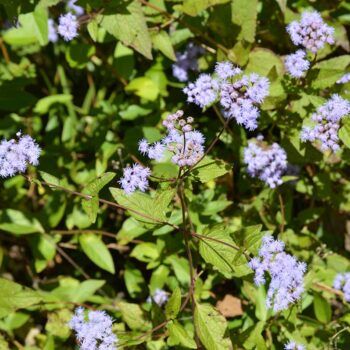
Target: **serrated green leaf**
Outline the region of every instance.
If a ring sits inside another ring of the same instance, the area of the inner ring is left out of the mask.
[[[182,6],[178,8],[183,12],[191,16],[196,16],[198,15],[203,11],[210,7],[221,4],[225,4],[231,0],[200,0],[202,1],[194,0],[184,0]]]
[[[153,101],[156,100],[159,95],[159,89],[155,82],[149,78],[145,77],[139,77],[134,79],[124,88],[128,92],[132,92],[138,96],[147,100]]]
[[[167,327],[169,332],[168,344],[171,346],[180,345],[186,348],[195,349],[197,348],[197,346],[193,338],[193,337],[190,336],[186,330],[178,321],[174,320],[174,321],[168,323]]]
[[[165,312],[167,320],[168,319],[175,319],[178,314],[180,310],[181,302],[181,292],[180,288],[176,287],[173,292],[167,303],[165,307]]]
[[[161,31],[152,35],[152,41],[155,48],[156,48],[172,61],[176,61],[176,58],[173,46],[172,45],[170,37],[168,33],[163,30],[161,30]]]
[[[231,166],[225,162],[221,160],[215,160],[208,158],[210,157],[206,157],[191,170],[191,174],[197,179],[203,183],[205,183],[216,178],[224,175],[231,170]]]
[[[56,186],[60,186],[60,180],[56,177],[48,173],[43,171],[39,171],[39,173],[43,179],[43,180],[49,184],[56,185]]]
[[[208,304],[202,304],[196,303],[194,318],[194,322],[197,334],[206,349],[211,350],[219,350],[230,349],[232,348],[232,344],[227,334],[227,323],[225,317],[220,314],[212,305]]]
[[[314,310],[317,320],[318,320],[323,323],[326,324],[330,322],[332,317],[332,311],[331,306],[328,301],[319,294],[315,292],[314,297],[314,303],[313,301]]]
[[[126,323],[130,329],[135,330],[144,331],[150,328],[150,323],[145,316],[145,315],[139,304],[125,303],[127,302],[120,302],[118,305],[120,309],[122,316],[123,319]]]
[[[101,238],[94,234],[83,234],[79,236],[79,241],[83,251],[90,259],[92,261],[98,266],[103,269],[113,274],[115,273],[115,269],[113,259],[108,249],[101,239]]]

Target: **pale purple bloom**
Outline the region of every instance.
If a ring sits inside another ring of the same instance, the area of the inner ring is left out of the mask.
[[[176,52],[176,63],[172,64],[173,76],[182,82],[188,81],[188,71],[197,71],[198,67],[197,58],[204,53],[204,50],[200,47],[190,42],[186,47],[185,52]]]
[[[116,350],[117,337],[112,333],[112,326],[113,322],[112,318],[103,311],[89,311],[87,321],[85,318],[84,309],[80,307],[75,310],[75,313],[69,323],[69,327],[76,332],[76,337],[80,346],[80,350]]]
[[[13,176],[18,173],[24,173],[29,165],[30,164],[35,166],[39,164],[39,158],[41,151],[40,147],[37,144],[29,135],[25,135],[21,136],[21,132],[17,133],[18,141],[14,139],[9,140],[3,139],[0,144],[0,177],[4,177],[4,178]]]
[[[149,149],[149,144],[146,139],[141,139],[138,144],[139,147],[138,148],[141,154],[145,155],[145,153],[146,155]]]
[[[202,108],[206,107],[211,104],[216,100],[219,87],[219,82],[215,79],[214,79],[208,74],[201,74],[198,78],[194,83],[189,83],[188,86],[183,89],[184,92],[187,96],[187,101],[191,103],[195,103]]]
[[[293,43],[298,46],[300,45],[304,47],[311,52],[316,53],[323,48],[326,42],[329,44],[334,44],[334,40],[333,36],[334,32],[334,28],[327,25],[323,20],[321,16],[316,10],[312,12],[304,12],[301,17],[301,21],[294,21],[290,23],[287,27],[287,31],[289,34]]]
[[[69,0],[67,4],[67,7],[72,11],[78,16],[80,16],[84,14],[84,10],[81,6],[74,4],[78,1],[76,0]]]
[[[244,151],[244,162],[247,166],[247,170],[250,176],[258,178],[266,183],[271,189],[283,183],[281,178],[287,168],[287,156],[285,151],[276,143],[274,143],[270,146],[263,144],[259,140],[256,142],[250,141]]]
[[[78,36],[78,30],[79,24],[76,16],[71,13],[68,13],[64,15],[61,15],[59,19],[58,32],[64,39],[66,41],[70,41],[76,37]]]
[[[297,343],[293,341],[290,341],[284,345],[284,349],[287,350],[306,350],[305,346],[300,344],[297,344]]]
[[[350,102],[344,99],[335,93],[326,103],[317,109],[316,113],[312,114],[311,119],[315,124],[313,128],[306,126],[301,131],[300,137],[303,142],[309,141],[312,142],[319,141],[321,145],[321,150],[325,151],[328,150],[335,152],[339,149],[339,143],[338,131],[340,127],[340,120],[345,116],[350,113]]]
[[[224,118],[234,118],[239,125],[243,125],[247,130],[254,130],[258,126],[257,121],[260,115],[260,112],[256,105],[260,105],[269,93],[269,80],[254,73],[249,75],[245,75],[240,79],[232,83],[224,81],[221,85],[220,94],[220,102],[224,110]]]
[[[138,189],[143,192],[147,190],[149,186],[148,178],[151,174],[151,170],[138,164],[134,164],[132,167],[128,166],[123,169],[123,177],[119,181],[121,186],[127,195],[129,195],[134,192]]]
[[[336,276],[333,284],[334,288],[343,292],[344,293],[344,297],[347,302],[350,302],[350,272],[345,272],[347,273],[340,273]]]
[[[171,152],[172,156],[171,161],[180,166],[193,166],[204,156],[204,145],[205,139],[202,133],[192,128],[193,118],[189,116],[187,119],[183,118],[183,111],[180,110],[175,113],[170,115],[163,121],[163,125],[167,128],[168,133],[162,140],[153,144],[149,145],[146,140],[141,140],[139,143],[139,149],[141,153],[143,151],[151,159],[159,161],[163,158],[165,151]],[[148,146],[146,147],[146,142]]]
[[[167,302],[168,298],[168,293],[165,291],[159,288],[157,288],[154,293],[148,300],[149,301],[153,300],[157,305],[161,307],[162,306]]]
[[[274,240],[272,236],[264,236],[262,244],[257,257],[253,258],[248,264],[251,269],[255,272],[254,282],[258,286],[266,283],[265,274],[268,273],[271,280],[269,284],[266,301],[266,306],[273,309],[275,312],[287,309],[291,304],[296,302],[300,299],[301,295],[304,290],[304,275],[306,271],[306,264],[302,262],[298,262],[295,257],[284,252],[284,243],[278,240]]]
[[[234,67],[232,63],[228,61],[225,61],[221,62],[217,62],[215,67],[215,71],[219,78],[223,80],[234,77],[234,76],[242,73],[241,69],[238,67]]]
[[[338,79],[336,83],[339,84],[345,84],[349,82],[350,80],[350,73],[347,73],[344,75],[339,79]]]
[[[54,20],[50,18],[48,20],[48,40],[53,43],[56,43],[58,40],[58,36]]]
[[[288,55],[285,60],[285,65],[286,69],[290,75],[296,78],[301,78],[304,74],[309,68],[310,64],[308,60],[304,58],[306,57],[306,55],[305,51],[301,50],[297,50],[296,53]]]

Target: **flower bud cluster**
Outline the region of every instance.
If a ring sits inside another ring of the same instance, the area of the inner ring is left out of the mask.
[[[299,344],[293,341],[289,341],[288,343],[284,345],[284,349],[287,350],[305,350],[305,346],[301,344]]]
[[[292,304],[299,300],[304,289],[304,285],[303,281],[306,270],[306,264],[302,262],[298,262],[295,257],[284,252],[284,242],[278,240],[274,240],[272,236],[264,236],[262,245],[259,251],[258,256],[251,259],[248,265],[255,272],[254,283],[258,286],[266,283],[265,274],[268,273],[271,279],[268,289],[266,302],[266,306],[273,309],[275,312],[286,309]]]
[[[350,302],[350,272],[346,272],[348,273],[340,273],[336,276],[333,284],[334,288],[344,293],[344,297],[347,302]]]
[[[192,125],[193,121],[193,117],[183,118],[183,111],[180,110],[175,113],[170,115],[163,121],[163,125],[166,127],[168,132],[166,136],[160,141],[150,145],[145,139],[140,140],[139,145],[139,150],[141,153],[146,155],[151,159],[159,161],[163,159],[165,151],[169,151],[173,154],[171,158],[172,162],[182,167],[185,166],[192,166],[198,162],[204,155],[204,143],[205,139],[202,133],[193,129]]]
[[[57,29],[59,34],[63,37],[65,41],[70,41],[74,39],[74,38],[78,36],[78,29],[79,25],[77,17],[71,13],[66,13],[68,14],[62,15],[60,16],[59,20],[59,24]]]
[[[323,20],[321,16],[316,10],[312,12],[304,12],[301,17],[301,21],[294,21],[290,23],[287,27],[287,31],[290,36],[292,41],[295,45],[302,46],[313,53],[317,53],[321,49],[324,47],[325,43],[334,44],[334,40],[333,36],[334,32],[334,28],[327,25]]]
[[[197,58],[204,53],[204,49],[192,43],[189,43],[183,52],[176,52],[176,63],[172,65],[172,70],[173,76],[177,79],[182,82],[188,81],[188,75],[189,71],[197,71],[198,67]]]
[[[271,189],[283,183],[281,177],[287,169],[287,156],[285,151],[276,142],[269,146],[262,142],[262,137],[260,136],[256,142],[250,141],[244,151],[244,162],[247,166],[247,171],[251,177],[258,178],[266,183]]]
[[[202,74],[194,83],[190,83],[183,91],[187,96],[187,101],[196,104],[202,108],[207,107],[213,103],[219,101],[224,111],[224,116],[229,119],[234,118],[239,125],[242,125],[249,130],[253,130],[257,128],[257,122],[260,112],[257,106],[259,106],[269,94],[269,80],[254,73],[241,76],[242,72],[240,68],[233,66],[231,62],[226,61],[217,63],[215,69],[216,77],[213,77],[208,74]]]
[[[116,350],[117,337],[112,332],[112,326],[113,322],[112,318],[103,311],[88,311],[88,319],[86,322],[83,308],[79,307],[75,311],[74,315],[69,322],[69,327],[76,332],[76,336],[80,346],[80,350]]]
[[[350,80],[350,73],[348,73],[344,74],[340,79],[338,79],[336,83],[339,84],[345,84],[349,82]]]
[[[39,158],[41,151],[40,147],[37,144],[29,135],[23,135],[22,137],[20,132],[17,133],[18,141],[11,139],[9,140],[3,139],[0,144],[0,177],[4,177],[4,178],[13,176],[16,174],[25,172],[29,164],[34,165],[39,165]]]
[[[147,300],[149,302],[151,302],[153,300],[157,305],[161,307],[162,306],[168,301],[168,293],[162,289],[158,288],[157,288],[154,293],[152,297],[151,295]]]
[[[316,113],[312,114],[311,119],[316,125],[312,128],[307,126],[303,127],[300,137],[303,142],[309,141],[312,142],[319,141],[321,145],[321,150],[324,151],[330,150],[335,153],[339,148],[339,143],[338,131],[340,127],[340,120],[345,116],[350,113],[350,102],[344,99],[335,93],[325,104],[318,108]]]
[[[131,194],[138,189],[143,192],[147,190],[149,186],[148,178],[151,174],[151,170],[147,167],[144,167],[138,164],[134,164],[132,167],[128,166],[123,169],[123,177],[119,181],[120,185],[124,190],[127,195]]]

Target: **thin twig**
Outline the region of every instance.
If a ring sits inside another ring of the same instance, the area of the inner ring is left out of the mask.
[[[340,291],[330,287],[324,284],[317,282],[316,282],[312,284],[313,287],[317,289],[325,291],[331,293],[335,294],[342,297],[344,296],[343,292]]]
[[[103,236],[114,238],[116,237],[116,234],[110,233],[112,232],[107,232],[102,230],[94,229],[87,230],[81,229],[76,229],[72,230],[52,230],[51,233],[56,234],[65,235],[84,234],[91,233],[95,233],[99,234]]]
[[[280,233],[282,233],[284,232],[285,222],[285,207],[283,202],[283,198],[280,192],[278,192],[279,204],[280,204],[281,216]]]
[[[2,38],[0,38],[0,48],[6,63],[6,64],[10,64],[11,62],[10,57],[8,53],[7,49],[4,43]]]

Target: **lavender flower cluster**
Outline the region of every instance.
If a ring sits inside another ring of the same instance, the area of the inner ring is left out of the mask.
[[[299,344],[293,341],[290,341],[284,345],[284,349],[287,350],[304,350],[306,349],[304,345]]]
[[[121,186],[127,195],[129,195],[138,189],[143,192],[147,190],[149,186],[148,178],[151,174],[151,170],[147,167],[144,167],[138,164],[134,164],[132,167],[128,166],[123,169],[123,177],[119,181]]]
[[[340,79],[338,79],[336,83],[339,84],[345,84],[349,82],[350,80],[350,73],[348,73],[344,74]]]
[[[346,272],[348,273],[340,273],[336,276],[333,284],[334,288],[344,293],[344,297],[347,302],[350,302],[350,272]]]
[[[9,140],[3,139],[0,144],[0,177],[4,178],[13,176],[16,174],[25,172],[29,164],[34,165],[39,165],[39,158],[41,151],[40,147],[37,144],[29,135],[23,135],[23,137],[19,131],[17,134],[18,140],[12,139]]]
[[[325,151],[329,150],[335,153],[339,148],[339,144],[338,131],[340,127],[340,122],[343,117],[350,113],[350,102],[344,99],[335,93],[325,104],[318,108],[316,113],[312,114],[311,120],[317,124],[312,128],[307,126],[303,127],[300,138],[304,142],[308,141],[312,142],[319,141],[321,144],[321,150]]]
[[[257,121],[260,114],[258,107],[269,94],[269,80],[254,73],[253,74],[243,75],[241,69],[233,66],[231,62],[226,61],[217,63],[215,69],[216,77],[206,74],[201,74],[195,82],[190,84],[183,90],[187,97],[187,101],[196,104],[202,108],[207,107],[218,100],[223,108],[225,118],[229,119],[234,118],[239,125],[243,125],[247,130],[254,130],[258,126]]]
[[[324,47],[325,43],[334,44],[334,39],[333,37],[334,29],[323,22],[321,15],[316,11],[311,12],[303,12],[300,22],[296,21],[291,22],[287,27],[287,31],[289,34],[293,43],[298,46],[301,46],[315,54]],[[310,67],[310,63],[306,58],[306,52],[303,50],[298,50],[296,53],[288,55],[285,60],[285,68],[292,77],[297,78],[301,78]]]
[[[147,302],[151,302],[153,300],[157,305],[161,307],[162,306],[166,303],[169,297],[168,298],[168,293],[162,289],[158,288],[157,288],[154,293],[153,295],[148,297]]]
[[[304,289],[303,279],[306,271],[306,264],[302,262],[298,262],[295,257],[284,252],[284,242],[279,240],[275,240],[270,236],[264,236],[262,245],[260,249],[257,257],[252,258],[249,263],[249,266],[255,273],[254,281],[257,286],[261,285],[265,283],[265,273],[269,273],[271,280],[268,290],[266,304],[268,308],[272,307],[275,312],[286,309],[293,303],[299,300]]]
[[[88,311],[88,319],[86,322],[83,308],[77,308],[74,315],[69,322],[69,327],[76,332],[76,336],[80,346],[80,350],[115,350],[118,339],[112,332],[112,326],[113,322],[112,318],[103,311]]]
[[[293,43],[298,46],[302,46],[313,53],[317,53],[321,49],[324,47],[325,43],[334,44],[334,40],[333,36],[334,32],[334,28],[327,25],[323,20],[321,16],[316,10],[312,12],[305,12],[302,14],[300,22],[296,21],[291,22],[287,27],[287,31],[289,34]]]
[[[271,189],[283,183],[281,177],[287,169],[287,154],[276,142],[269,146],[262,142],[262,137],[259,136],[256,142],[250,141],[244,151],[244,162],[247,166],[247,170],[250,175],[255,178],[258,178],[266,183]]]
[[[139,150],[142,154],[146,155],[151,159],[159,161],[164,158],[165,152],[169,151],[172,155],[171,161],[181,167],[186,166],[193,166],[204,156],[204,143],[205,139],[202,133],[193,129],[192,125],[193,121],[193,117],[183,118],[184,113],[180,110],[175,113],[168,116],[166,120],[164,120],[163,124],[166,128],[168,133],[162,140],[153,144],[149,144],[144,138],[139,143]]]
[[[198,56],[202,55],[204,52],[203,48],[192,43],[189,43],[183,52],[176,52],[176,63],[172,65],[172,70],[173,76],[177,79],[182,82],[188,81],[189,75],[188,77],[189,71],[198,71],[198,65],[197,60]]]

